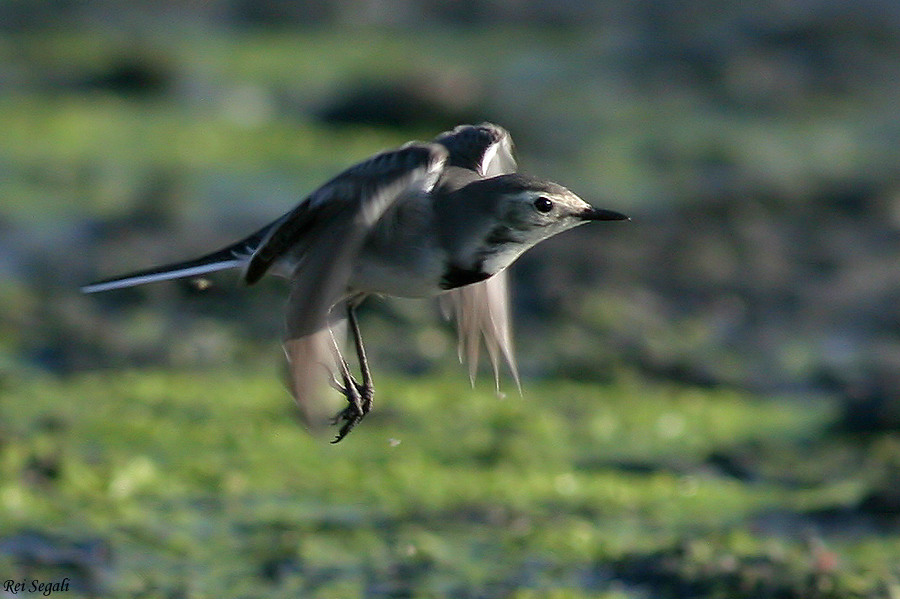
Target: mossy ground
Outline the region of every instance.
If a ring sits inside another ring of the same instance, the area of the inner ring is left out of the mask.
[[[738,393],[646,384],[628,378],[606,385],[556,381],[528,382],[524,397],[497,398],[487,384],[471,390],[461,377],[380,378],[378,409],[345,441],[335,446],[304,431],[275,376],[216,371],[173,373],[111,372],[6,385],[2,410],[2,537],[7,540],[4,571],[12,578],[70,575],[85,592],[134,597],[338,597],[604,597],[679,596],[688,588],[704,596],[875,596],[897,587],[900,536],[870,518],[844,531],[840,526],[872,483],[866,472],[847,468],[847,443],[826,433],[835,409],[823,400],[764,399]],[[42,560],[13,549],[37,534],[51,558]],[[68,561],[52,557],[94,543],[105,551]]]

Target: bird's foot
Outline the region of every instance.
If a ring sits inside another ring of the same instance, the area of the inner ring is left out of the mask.
[[[373,401],[374,389],[371,385],[362,384],[356,381],[352,375],[347,374],[343,375],[343,385],[333,377],[331,382],[333,387],[345,396],[349,405],[338,413],[332,420],[333,425],[342,424],[338,433],[332,443],[338,443],[360,422],[371,409]]]

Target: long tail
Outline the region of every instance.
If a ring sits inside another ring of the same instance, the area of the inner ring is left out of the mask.
[[[82,293],[92,293],[140,285],[153,282],[183,278],[194,277],[221,270],[241,267],[245,265],[261,240],[269,230],[271,224],[235,244],[195,259],[156,267],[92,283],[81,287]]]

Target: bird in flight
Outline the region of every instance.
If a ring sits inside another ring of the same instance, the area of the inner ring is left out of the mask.
[[[459,126],[427,142],[413,142],[378,154],[345,170],[303,199],[291,211],[241,241],[204,256],[93,283],[82,288],[86,294],[172,279],[198,277],[217,270],[241,268],[246,284],[253,284],[266,274],[280,275],[289,281],[284,350],[287,358],[290,390],[305,415],[325,382],[345,397],[348,404],[331,421],[340,427],[333,442],[341,441],[372,408],[374,389],[355,311],[366,296],[439,297],[443,310],[456,319],[460,359],[466,360],[473,379],[483,338],[497,380],[501,355],[518,385],[519,379],[512,348],[506,268],[530,247],[556,234],[591,221],[628,220],[616,211],[595,208],[561,185],[517,173],[511,137],[505,129],[492,123]],[[352,372],[337,340],[348,325],[359,367],[358,379]]]

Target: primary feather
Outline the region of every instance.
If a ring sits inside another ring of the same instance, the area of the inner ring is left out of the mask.
[[[457,327],[459,360],[467,362],[470,379],[473,383],[477,369],[479,350],[483,339],[491,360],[496,388],[499,393],[499,364],[498,353],[503,356],[520,391],[521,386],[512,344],[507,275],[505,270],[481,282],[452,289],[440,298],[445,316],[454,316]],[[473,171],[486,178],[515,172],[516,168],[511,137],[506,130],[493,124],[486,123],[478,126],[463,125],[437,137],[436,141],[446,147],[450,153],[449,164]]]

